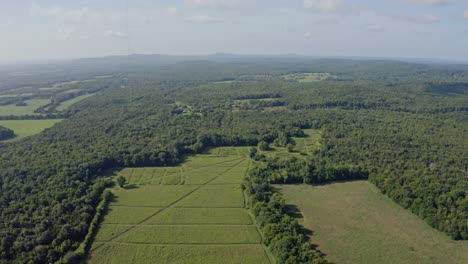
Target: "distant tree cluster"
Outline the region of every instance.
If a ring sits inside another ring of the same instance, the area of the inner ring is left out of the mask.
[[[286,214],[284,198],[277,194],[272,194],[270,187],[266,180],[253,169],[244,182],[243,187],[249,197],[249,205],[255,217],[256,222],[263,234],[264,242],[270,249],[275,258],[278,263],[292,264],[299,263],[309,263],[318,264],[327,263],[320,252],[314,249],[303,234],[297,221]]]
[[[5,127],[1,126],[0,127],[0,141],[10,139],[14,137],[15,137],[15,135],[14,131]]]

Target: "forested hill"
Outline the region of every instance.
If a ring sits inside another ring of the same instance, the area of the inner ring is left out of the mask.
[[[155,57],[132,56],[79,61],[65,65],[52,65],[63,70],[20,78],[2,72],[0,90],[7,90],[37,82],[54,83],[66,80],[85,78],[98,68],[102,75],[112,74],[122,82],[72,106],[69,110],[71,117],[38,135],[22,140],[0,145],[0,262],[23,262],[48,263],[56,261],[75,249],[84,238],[107,180],[103,175],[106,169],[122,166],[167,165],[181,162],[185,155],[211,146],[232,145],[255,145],[260,141],[271,142],[280,135],[294,136],[300,134],[300,129],[315,128],[323,131],[322,149],[313,155],[328,164],[359,166],[369,173],[369,179],[390,197],[425,220],[431,225],[457,239],[468,239],[468,159],[468,67],[413,64],[402,62],[310,59],[306,58],[209,58],[168,58],[163,62]]]

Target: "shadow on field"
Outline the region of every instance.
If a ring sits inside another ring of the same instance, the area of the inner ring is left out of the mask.
[[[135,184],[128,184],[124,186],[124,189],[128,189],[126,190],[131,189],[135,189],[139,188],[139,186]]]

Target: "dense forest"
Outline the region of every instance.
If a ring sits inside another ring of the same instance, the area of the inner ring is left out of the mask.
[[[453,65],[428,65],[386,61],[364,61],[299,58],[177,58],[135,55],[128,58],[115,57],[78,61],[62,67],[69,72],[53,71],[36,76],[39,87],[78,79],[87,80],[93,71],[102,75],[113,75],[97,94],[71,106],[67,111],[67,119],[38,135],[18,141],[0,144],[0,262],[19,262],[50,263],[62,259],[69,252],[74,251],[85,238],[107,182],[103,176],[108,168],[123,166],[161,166],[180,163],[187,154],[199,152],[209,147],[234,145],[255,146],[262,141],[270,143],[301,135],[301,129],[312,128],[322,130],[321,148],[305,160],[270,160],[265,164],[264,173],[271,182],[297,182],[314,183],[345,179],[367,178],[395,201],[424,219],[433,227],[443,231],[455,239],[468,239],[468,114],[468,67]],[[331,73],[336,78],[307,83],[286,79],[283,75],[308,72]],[[0,90],[7,91],[35,83],[34,78],[8,78],[8,74],[0,74],[0,80],[6,80]],[[260,204],[256,210],[269,212],[281,204],[281,200],[257,199]],[[278,168],[287,172],[287,177],[270,173]],[[304,253],[304,262],[316,253]],[[285,221],[285,228],[294,227],[294,223]],[[298,235],[296,242],[303,242]],[[291,257],[284,253],[285,260]]]
[[[0,141],[10,139],[14,137],[15,135],[13,130],[6,128],[2,126],[0,126]]]

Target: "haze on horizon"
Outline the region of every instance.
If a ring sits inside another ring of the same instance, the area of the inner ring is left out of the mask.
[[[75,1],[53,0],[16,0],[0,4],[0,33],[3,40],[0,44],[0,62],[6,62],[122,55],[137,53],[160,54],[187,54],[196,55],[220,52],[242,54],[294,54],[321,56],[403,57],[412,58],[427,58],[468,61],[468,1],[460,0],[258,0],[157,0],[79,0]]]

